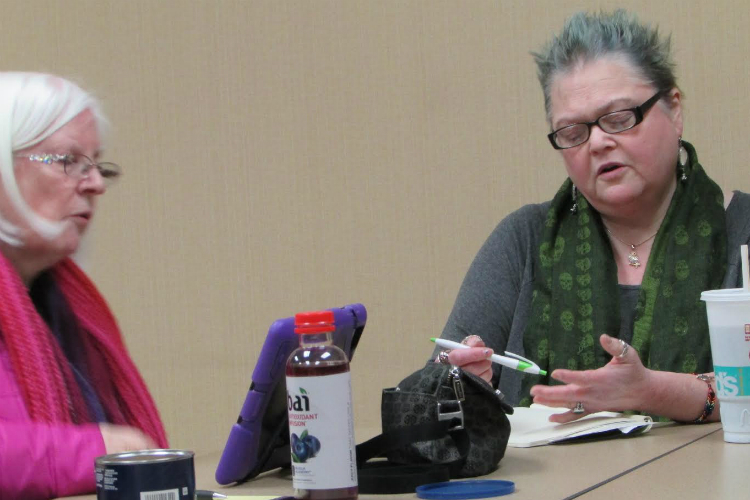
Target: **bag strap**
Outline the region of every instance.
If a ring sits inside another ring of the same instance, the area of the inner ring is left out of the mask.
[[[450,480],[450,474],[447,466],[430,464],[406,465],[394,465],[386,461],[368,462],[365,467],[358,470],[358,490],[360,494],[391,494],[414,493],[417,487],[426,484],[446,482]]]
[[[455,419],[424,423],[395,429],[379,435],[357,446],[358,481],[360,493],[371,494],[388,494],[413,492],[417,486],[430,483],[448,481],[451,477],[455,477],[461,469],[469,453],[470,443],[468,432],[461,426],[457,427]],[[385,461],[367,463],[370,459],[384,455],[389,451],[417,442],[441,439],[447,436],[451,437],[459,453],[459,459],[438,464],[430,463],[407,465],[395,465]]]

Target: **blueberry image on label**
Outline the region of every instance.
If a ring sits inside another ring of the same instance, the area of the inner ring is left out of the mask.
[[[296,463],[303,463],[317,455],[321,446],[319,439],[307,433],[305,429],[299,437],[294,433],[291,434],[291,438],[290,440],[292,461]]]
[[[310,456],[313,457],[317,455],[320,449],[321,445],[319,439],[312,435],[307,435],[303,440],[306,445],[310,451]]]
[[[292,448],[292,457],[294,462],[300,463],[304,463],[309,457],[309,451],[306,444],[302,440],[298,440]]]

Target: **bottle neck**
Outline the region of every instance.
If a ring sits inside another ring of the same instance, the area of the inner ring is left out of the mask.
[[[319,346],[332,345],[333,341],[332,332],[319,332],[315,333],[311,333],[299,334],[299,345],[302,347],[310,347]]]

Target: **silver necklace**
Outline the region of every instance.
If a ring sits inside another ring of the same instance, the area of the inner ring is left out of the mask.
[[[622,240],[615,235],[605,226],[605,229],[609,235],[613,237],[620,242],[630,247],[631,250],[628,256],[628,261],[630,266],[637,268],[642,265],[640,261],[639,257],[636,251],[637,248],[650,240],[655,237],[659,233],[655,233],[647,238],[641,242],[636,244],[628,243]]]

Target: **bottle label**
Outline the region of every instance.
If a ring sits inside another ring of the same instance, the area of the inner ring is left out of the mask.
[[[324,376],[286,377],[293,485],[295,489],[330,489],[357,486],[357,479],[350,372]]]

